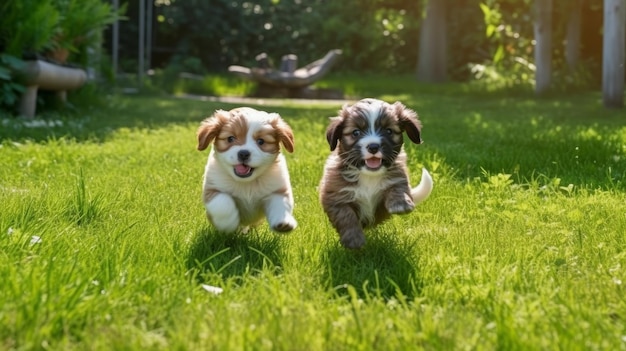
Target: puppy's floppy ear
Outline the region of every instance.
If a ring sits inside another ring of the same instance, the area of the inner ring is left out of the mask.
[[[330,124],[327,129],[326,134],[327,140],[330,146],[330,150],[333,151],[336,149],[338,142],[342,135],[343,129],[343,117],[330,117]]]
[[[393,106],[399,121],[400,125],[406,133],[409,138],[413,143],[418,144],[422,144],[421,133],[421,123],[418,119],[418,116],[416,112],[408,108],[400,102],[395,102]]]
[[[197,148],[200,151],[205,150],[209,145],[217,136],[221,128],[226,122],[230,117],[229,112],[222,110],[217,110],[212,116],[204,120],[201,124],[197,132],[198,143]]]
[[[276,118],[274,118],[271,123],[272,127],[277,131],[278,138],[289,153],[293,153],[295,144],[293,131],[287,123],[277,114],[273,113],[272,116]]]

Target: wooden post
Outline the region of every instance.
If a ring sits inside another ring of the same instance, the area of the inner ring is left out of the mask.
[[[289,54],[282,57],[281,61],[280,70],[282,72],[284,72],[292,74],[296,71],[297,67],[298,60],[297,56],[293,54]]]
[[[565,53],[566,61],[570,69],[575,68],[578,63],[580,54],[581,27],[582,15],[582,8],[583,0],[573,0],[568,6],[570,6],[565,46]]]
[[[539,95],[546,93],[550,87],[552,70],[551,64],[552,54],[552,0],[535,0],[534,38],[536,42],[534,55],[535,59],[535,93]]]
[[[291,89],[294,88],[303,88],[311,85],[326,74],[342,54],[341,50],[331,50],[321,59],[315,61],[301,68],[297,69],[297,55],[286,55],[282,57],[280,68],[278,70],[253,67],[252,68],[233,65],[228,67],[228,71],[242,78],[263,84]]]
[[[24,91],[22,94],[20,101],[20,115],[25,118],[29,118],[29,119],[34,117],[36,113],[36,104],[37,100],[38,86],[34,85],[29,85],[31,86],[26,86]]]
[[[144,64],[145,56],[145,52],[144,54],[145,46],[145,0],[139,0],[139,26],[138,49],[138,82],[140,87],[143,86],[143,77],[145,70],[145,62]]]
[[[613,108],[622,108],[624,104],[624,76],[625,72],[624,67],[626,59],[625,53],[626,27],[626,0],[604,0],[604,24],[603,47],[603,80],[602,85],[604,107]]]
[[[114,79],[117,79],[118,70],[119,62],[119,19],[112,24],[112,48],[111,50],[113,71]],[[119,11],[119,0],[113,0],[113,8],[115,12]]]
[[[265,53],[261,53],[256,56],[255,59],[257,63],[257,67],[260,68],[264,69],[268,69],[272,68],[271,65],[271,61],[270,63],[269,56]]]
[[[429,0],[426,9],[426,15],[421,24],[417,70],[416,74],[419,81],[435,83],[436,82],[445,82],[447,73],[447,39],[446,22],[446,1],[442,0]]]

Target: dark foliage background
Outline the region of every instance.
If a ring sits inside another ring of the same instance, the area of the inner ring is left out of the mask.
[[[172,83],[183,72],[201,75],[225,73],[229,65],[253,66],[257,55],[264,52],[277,64],[284,54],[297,54],[300,67],[322,57],[331,49],[340,49],[344,52],[332,72],[364,74],[413,74],[418,63],[420,30],[429,0],[259,0],[146,0],[152,11],[152,33],[148,68],[164,72],[162,81]],[[491,90],[503,88],[527,89],[534,84],[534,40],[533,25],[535,0],[430,0],[446,3],[445,24],[447,35],[446,79],[457,81],[478,81]],[[52,16],[51,3],[69,3],[69,0],[11,0],[0,4],[0,109],[12,111],[23,88],[14,73],[20,64],[15,60],[26,56],[26,48],[39,55],[50,49],[61,36],[56,28],[67,16]],[[553,1],[553,38],[552,67],[553,85],[557,90],[598,89],[601,84],[603,0],[582,0],[582,11],[579,65],[574,70],[566,64],[564,47],[570,10],[579,0]],[[125,20],[120,21],[119,72],[138,73],[139,1],[121,0]],[[103,76],[114,77],[107,55],[112,47],[112,33],[108,28],[104,33],[99,65]],[[70,51],[75,59],[71,64],[85,65],[88,45],[71,44]],[[110,5],[107,0],[88,0],[92,3]],[[82,8],[86,1],[72,0]],[[27,16],[31,21],[26,21],[19,16]]]
[[[222,72],[231,64],[253,65],[255,56],[262,52],[268,53],[275,63],[284,54],[297,53],[301,65],[319,58],[331,49],[342,49],[344,54],[337,66],[338,71],[393,73],[408,73],[414,71],[417,63],[419,32],[426,4],[424,0],[345,0],[341,1],[319,0],[265,0],[257,1],[225,0],[156,0],[155,5],[152,67],[159,68],[170,66],[193,73]],[[533,62],[533,0],[437,0],[447,1],[448,57],[449,75],[453,80],[464,81],[476,78],[471,66],[477,64],[494,65],[499,71],[513,73],[513,80],[528,79],[520,62]],[[588,76],[599,75],[601,58],[602,0],[585,0],[583,4],[581,58]],[[556,1],[554,5],[553,20],[553,40],[556,75],[563,64],[563,43],[568,17],[569,2]],[[134,69],[137,43],[136,27],[137,5],[129,2],[128,13],[129,21],[123,24],[122,51],[129,68]],[[497,34],[486,36],[487,21],[479,5],[484,4],[497,14]],[[496,57],[500,47],[505,57]]]
[[[157,2],[155,8],[153,65],[158,68],[173,64],[195,73],[223,71],[231,64],[252,65],[256,55],[265,51],[276,62],[284,55],[294,53],[298,55],[300,64],[306,64],[321,57],[330,50],[340,48],[348,59],[338,64],[339,70],[364,71],[376,71],[382,69],[395,72],[405,71],[415,64],[417,54],[415,48],[418,33],[421,5],[419,1],[348,0],[344,1],[312,0],[267,0],[251,2],[247,1],[215,0],[210,1],[190,0],[170,2],[168,6]],[[129,3],[128,14],[131,21],[123,24],[122,32],[129,33],[121,38],[122,50],[126,57],[129,67],[133,67],[137,44],[137,28],[132,19],[138,17],[138,8]]]

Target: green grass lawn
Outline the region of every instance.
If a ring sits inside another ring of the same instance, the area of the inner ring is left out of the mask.
[[[357,252],[344,250],[320,207],[316,189],[329,148],[324,137],[327,119],[341,107],[336,104],[296,104],[286,100],[255,107],[280,113],[296,132],[296,152],[286,155],[292,177],[299,227],[287,236],[271,233],[265,224],[247,235],[217,235],[206,219],[200,197],[202,175],[208,152],[196,152],[195,131],[201,120],[218,108],[229,109],[237,105],[159,96],[114,96],[90,109],[47,117],[45,125],[0,119],[0,350],[109,350],[496,350],[626,350],[626,118],[624,112],[602,109],[599,94],[590,93],[541,99],[472,93],[461,86],[421,87],[404,78],[378,84],[354,82],[347,87],[352,94],[401,101],[417,111],[423,123],[424,145],[406,144],[413,184],[418,182],[422,167],[428,167],[436,182],[432,196],[411,214],[396,217],[367,234],[367,247]],[[220,295],[205,291],[203,284],[224,289]]]

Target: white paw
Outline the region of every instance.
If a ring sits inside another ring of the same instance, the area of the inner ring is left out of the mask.
[[[273,231],[280,232],[282,233],[291,231],[297,227],[297,222],[294,217],[290,214],[286,213],[283,219],[278,221],[270,222],[270,226]]]
[[[240,222],[239,212],[233,199],[228,194],[218,194],[207,203],[205,205],[207,216],[216,229],[223,232],[234,232],[238,229]]]
[[[288,232],[296,228],[297,223],[292,214],[293,204],[291,198],[281,195],[273,195],[266,200],[265,207],[265,212],[267,220],[272,230],[278,232]]]

